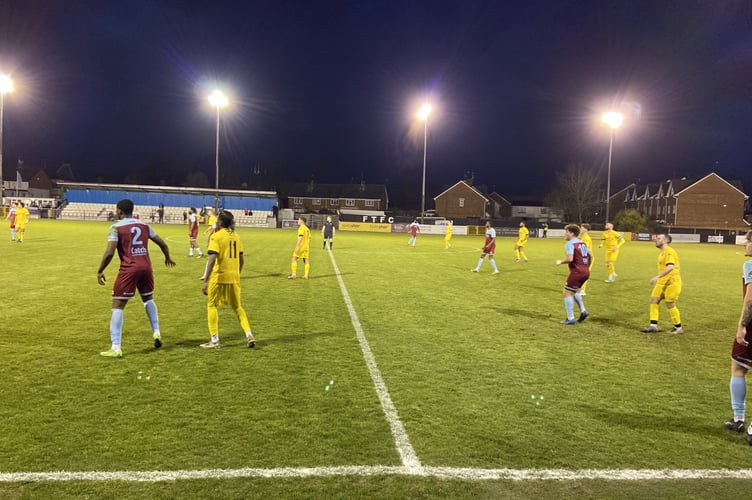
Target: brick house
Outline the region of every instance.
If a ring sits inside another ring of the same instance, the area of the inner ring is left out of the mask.
[[[511,217],[512,211],[512,203],[497,192],[493,192],[488,196],[491,201],[491,217],[497,219],[502,219]]]
[[[486,218],[490,216],[489,211],[491,200],[480,191],[465,180],[461,180],[442,192],[434,198],[435,209],[437,215],[447,218]]]
[[[509,199],[512,205],[511,210],[511,217],[528,220],[545,221],[551,222],[552,221],[560,222],[563,218],[563,213],[559,210],[549,207],[543,200],[543,196],[539,195],[519,195],[515,196],[510,196]]]
[[[382,211],[388,210],[388,196],[386,186],[382,184],[368,184],[364,183],[356,184],[317,184],[312,181],[308,183],[296,183],[285,187],[280,197],[287,200],[287,208],[293,209],[297,211],[312,212],[333,213],[340,209],[357,210]]]
[[[746,230],[746,224],[743,220],[748,197],[742,190],[741,182],[735,181],[727,181],[713,172],[698,180],[680,179],[673,179],[662,182],[637,185],[631,184],[613,194],[610,200],[612,214],[624,209],[634,209],[657,221],[670,227],[698,229],[723,230]]]

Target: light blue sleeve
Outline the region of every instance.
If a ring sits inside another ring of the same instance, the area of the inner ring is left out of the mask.
[[[116,224],[113,224],[110,228],[108,234],[108,241],[118,241],[118,232],[116,226]]]
[[[574,253],[574,240],[570,240],[565,243],[565,254],[568,255],[573,255]]]
[[[745,284],[747,285],[752,284],[752,260],[748,260],[750,261],[745,262],[743,266],[743,279]]]

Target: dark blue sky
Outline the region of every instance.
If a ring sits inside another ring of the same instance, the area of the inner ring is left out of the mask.
[[[255,164],[276,171],[289,180],[308,180],[314,173],[318,182],[389,182],[391,191],[419,194],[422,165],[422,126],[412,118],[424,96],[432,98],[436,111],[429,122],[427,193],[429,200],[441,185],[454,182],[472,170],[477,181],[508,195],[548,191],[554,186],[555,172],[572,163],[583,164],[605,180],[609,130],[597,120],[609,106],[625,112],[626,120],[615,141],[612,188],[637,180],[655,181],[716,171],[730,179],[743,179],[747,191],[752,191],[752,2],[715,0],[470,1],[232,2],[132,0],[121,2],[91,1],[0,1],[0,71],[12,73],[18,90],[6,98],[4,145],[5,176],[21,157],[30,167],[71,163],[80,180],[122,180],[126,172],[162,168],[181,182],[190,171],[204,171],[214,183],[214,114],[205,97],[217,81],[233,100],[222,116],[221,169],[234,181],[247,181]]]

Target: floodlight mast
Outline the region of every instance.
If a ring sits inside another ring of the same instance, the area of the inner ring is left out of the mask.
[[[623,114],[618,112],[605,112],[602,117],[602,121],[607,124],[610,128],[609,154],[608,158],[607,179],[606,207],[605,212],[605,223],[609,223],[610,207],[610,196],[611,174],[612,158],[614,134],[615,130],[620,127],[623,121]]]
[[[424,149],[423,164],[422,183],[421,206],[421,224],[424,224],[425,206],[425,193],[426,171],[427,149],[427,132],[428,118],[432,110],[432,107],[430,103],[424,103],[417,114],[418,118],[424,121]]]
[[[220,120],[220,109],[226,107],[228,103],[228,98],[218,89],[212,92],[208,97],[210,104],[216,108],[216,131],[215,154],[215,192],[214,209],[216,215],[219,211],[219,142]]]
[[[9,75],[0,73],[0,206],[2,206],[4,198],[2,167],[3,163],[3,125],[4,103],[5,94],[13,91],[13,82]]]

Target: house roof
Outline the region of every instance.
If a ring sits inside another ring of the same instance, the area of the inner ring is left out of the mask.
[[[511,207],[512,203],[511,202],[497,192],[492,192],[489,196],[491,199],[499,203],[505,203],[510,205]]]
[[[680,190],[675,188],[675,196],[677,196],[688,189],[693,185],[703,181],[708,178],[712,176],[716,177],[744,196],[746,200],[749,197],[740,189],[741,183],[738,181],[733,181],[731,182],[727,181],[720,176],[714,172],[709,173],[709,174],[694,182]],[[738,187],[733,183],[736,183],[740,186]]]
[[[382,184],[323,184],[308,182],[310,183],[296,183],[288,185],[284,191],[286,197],[317,198],[341,198],[364,199],[381,199],[386,197],[386,186]]]
[[[463,184],[470,189],[484,200],[487,202],[489,201],[488,197],[483,194],[483,193],[473,186],[469,184],[463,180],[461,180],[456,183],[445,190],[433,198],[435,200],[444,195],[449,191],[461,184]]]
[[[683,190],[687,187],[693,184],[697,180],[684,178],[680,178],[678,179],[673,179],[669,180],[673,188],[674,194],[675,194]]]
[[[644,193],[646,198],[647,199],[656,197],[659,192],[660,184],[661,183],[651,183],[646,185],[646,188]]]
[[[658,183],[638,184],[631,184],[624,189],[632,189],[631,193],[634,193],[638,199],[646,199],[645,195],[648,194],[647,198],[654,198],[660,193],[662,197],[668,197],[669,193],[673,190],[673,196],[676,196],[690,187],[711,176],[715,176],[746,197],[747,196],[742,190],[741,182],[737,180],[727,181],[713,171],[711,173],[699,179],[691,179],[683,178],[671,179]],[[622,193],[623,189],[613,194]]]
[[[512,195],[505,198],[514,206],[542,207],[547,206],[546,202],[544,200],[544,196],[538,195]]]

